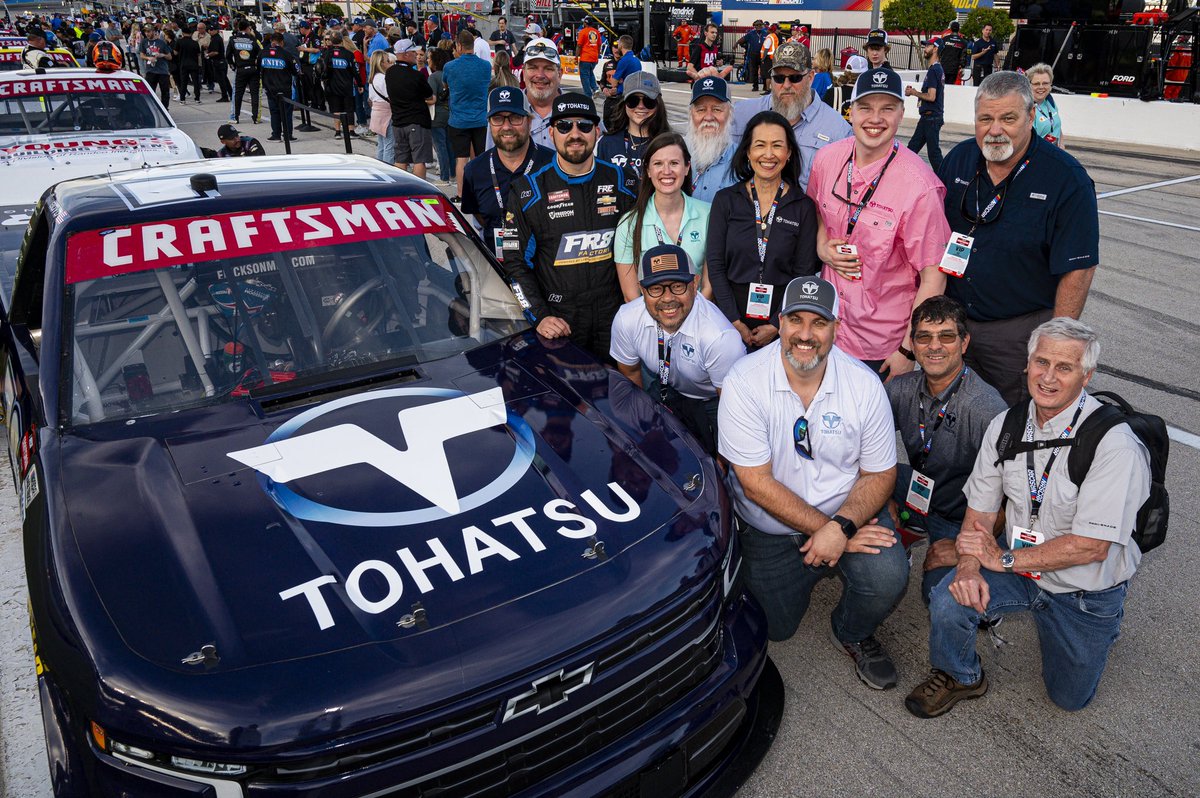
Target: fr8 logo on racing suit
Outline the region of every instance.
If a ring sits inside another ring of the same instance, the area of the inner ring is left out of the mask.
[[[555,260],[555,266],[564,266],[603,262],[612,259],[612,243],[615,231],[610,230],[592,231],[568,234],[561,237]]]

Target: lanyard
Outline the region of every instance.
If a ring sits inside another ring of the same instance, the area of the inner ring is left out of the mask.
[[[667,390],[669,383],[670,374],[671,342],[666,339],[664,331],[660,324],[657,328],[658,334],[658,344],[659,366],[658,370],[659,380],[660,398],[664,403],[667,398]]]
[[[659,245],[663,245],[667,243],[663,236],[664,231],[657,226],[659,225],[653,225]],[[683,220],[681,220],[680,231],[675,243],[676,246],[681,246],[684,232],[683,227]]]
[[[978,226],[1004,197],[1009,187],[1024,170],[1031,160],[1027,157],[1011,175],[1000,184],[995,195],[980,214],[979,207],[979,186],[976,182],[976,221],[967,235],[973,235]],[[985,167],[981,166],[976,174],[976,181]]]
[[[778,205],[780,195],[784,192],[782,183],[777,192],[765,221],[762,215],[761,208],[753,178],[750,180],[750,188],[755,214],[755,231],[760,268],[758,282],[762,282],[764,273],[766,248]]]
[[[949,403],[962,384],[970,368],[964,366],[963,370],[949,391],[929,431],[929,436],[926,440],[925,413],[923,399],[918,391],[919,414],[918,429],[922,445],[917,458],[920,462],[916,466],[918,471],[923,469],[932,447],[934,437],[944,420]]]
[[[1058,446],[1053,449],[1041,474],[1040,483],[1036,477],[1034,467],[1034,456],[1033,451],[1026,452],[1027,468],[1027,479],[1029,487],[1031,500],[1031,514],[1029,524],[1031,530],[1039,515],[1044,498],[1050,471],[1062,446]],[[1058,438],[1062,439],[1068,438],[1079,420],[1086,398],[1086,392],[1081,394],[1079,403],[1071,421]],[[1033,441],[1033,422],[1029,419],[1022,440]]]
[[[498,206],[500,216],[503,217],[505,207],[505,203],[499,185],[495,163],[498,156],[494,152],[488,160],[492,186]],[[531,172],[534,162],[532,156],[532,142],[531,148],[527,155],[527,159],[525,167],[522,174],[527,176]]]
[[[893,149],[878,175],[873,179],[858,203],[853,203],[854,209],[847,223],[846,238],[849,239],[858,222],[860,216],[872,197],[885,173],[898,152],[898,142],[893,142]],[[850,156],[847,160],[846,182],[847,188],[847,199],[851,200],[854,155],[852,151]]]

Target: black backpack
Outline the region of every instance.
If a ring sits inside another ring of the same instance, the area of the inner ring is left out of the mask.
[[[1071,438],[1022,442],[1027,420],[1028,402],[1021,402],[1009,409],[1002,424],[997,444],[997,465],[1027,451],[1065,446],[1071,447],[1068,459],[1068,476],[1077,487],[1081,485],[1089,470],[1101,438],[1116,425],[1126,423],[1148,450],[1151,474],[1149,495],[1137,514],[1132,539],[1144,554],[1163,544],[1167,530],[1169,515],[1169,495],[1164,484],[1169,451],[1169,438],[1165,422],[1161,417],[1137,411],[1118,394],[1098,390],[1090,394],[1103,404],[1081,423]]]

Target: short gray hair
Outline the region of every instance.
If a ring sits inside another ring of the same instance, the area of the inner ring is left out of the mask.
[[[1085,344],[1081,359],[1081,366],[1085,372],[1093,372],[1097,366],[1100,352],[1099,337],[1095,330],[1087,324],[1066,316],[1054,318],[1036,327],[1031,333],[1027,349],[1028,359],[1032,358],[1042,337],[1079,342]]]
[[[1035,75],[1043,74],[1053,83],[1054,74],[1051,66],[1045,63],[1038,63],[1025,70],[1025,77],[1031,82]]]
[[[981,99],[998,99],[1014,94],[1018,94],[1023,101],[1026,112],[1031,112],[1035,104],[1029,79],[1024,75],[1011,71],[1003,70],[994,72],[986,77],[980,84],[977,90],[975,98],[975,109],[978,110],[978,106]]]

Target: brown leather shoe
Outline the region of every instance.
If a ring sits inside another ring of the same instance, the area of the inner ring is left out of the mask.
[[[926,719],[937,717],[949,711],[961,700],[976,698],[985,694],[988,688],[987,675],[981,672],[981,677],[976,683],[969,685],[962,685],[950,675],[940,670],[933,669],[929,678],[915,688],[905,700],[905,706],[916,717]]]

